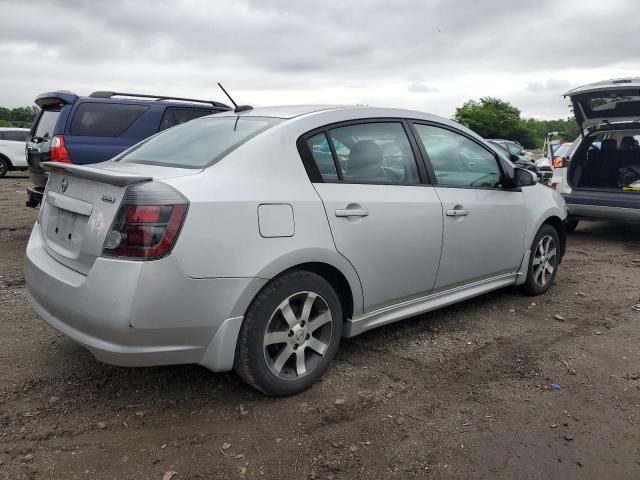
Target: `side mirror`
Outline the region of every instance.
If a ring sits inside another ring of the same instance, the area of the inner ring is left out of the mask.
[[[513,153],[511,153],[510,156],[510,160],[515,163],[516,162],[520,159],[519,156]]]
[[[516,186],[521,187],[531,186],[537,184],[537,175],[533,172],[524,168],[520,168],[516,167],[514,170],[514,178]]]

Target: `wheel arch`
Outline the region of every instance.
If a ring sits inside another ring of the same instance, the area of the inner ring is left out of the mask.
[[[559,263],[561,263],[563,258],[566,251],[567,235],[564,221],[559,217],[554,215],[549,217],[544,221],[542,225],[547,224],[551,226],[557,231],[560,242],[560,254]]]
[[[9,172],[10,171],[14,169],[14,168],[13,164],[10,158],[2,153],[0,153],[0,159],[5,161],[7,163]]]

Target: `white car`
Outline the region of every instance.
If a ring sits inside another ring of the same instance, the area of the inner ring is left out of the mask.
[[[640,222],[640,126],[638,122],[640,115],[640,78],[622,78],[581,86],[564,94],[571,99],[576,120],[581,130],[581,136],[574,141],[572,146],[555,167],[551,186],[564,196],[570,216],[567,223],[567,230],[574,230],[581,219],[606,219],[635,222]]]
[[[27,166],[25,150],[25,145],[29,130],[21,128],[0,128],[0,177],[5,176],[9,171],[20,170],[27,170]]]

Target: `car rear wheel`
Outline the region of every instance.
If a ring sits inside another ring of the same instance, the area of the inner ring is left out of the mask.
[[[278,396],[295,394],[308,388],[320,378],[329,367],[336,353],[342,333],[343,315],[338,295],[327,281],[314,273],[303,271],[292,271],[272,281],[254,300],[248,310],[239,334],[234,368],[237,374],[253,387],[270,395]]]
[[[544,224],[537,233],[532,244],[527,275],[527,279],[523,286],[524,291],[530,295],[539,295],[544,293],[550,288],[557,273],[560,257],[560,247],[559,236],[555,228],[548,224]]]
[[[9,165],[7,161],[3,158],[0,157],[0,177],[3,177],[8,173],[9,169]]]

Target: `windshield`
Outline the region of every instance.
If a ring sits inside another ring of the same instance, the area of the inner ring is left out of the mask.
[[[261,117],[239,117],[207,117],[194,120],[166,130],[142,142],[126,152],[115,160],[130,163],[136,163],[178,167],[183,168],[203,168],[217,162],[231,151],[261,132],[283,120],[277,118]]]
[[[572,143],[564,143],[557,147],[554,151],[554,156],[563,156],[568,153],[571,147]]]

